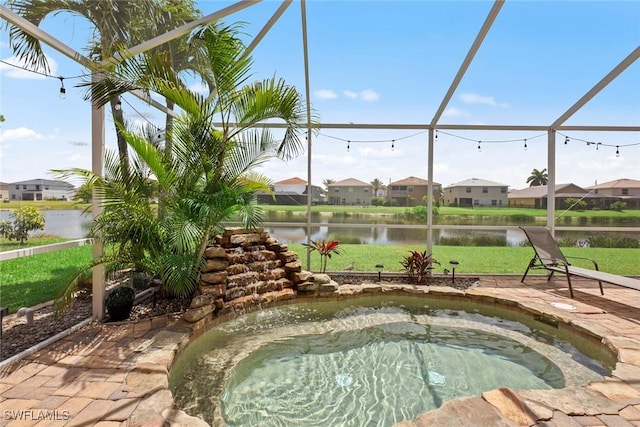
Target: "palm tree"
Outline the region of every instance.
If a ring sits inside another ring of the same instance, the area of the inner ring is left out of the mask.
[[[120,129],[133,153],[132,172],[130,178],[124,175],[112,158],[106,158],[109,172],[104,179],[86,170],[67,170],[68,175],[81,176],[99,188],[105,201],[103,217],[95,222],[105,240],[121,250],[112,252],[119,255],[114,260],[143,260],[142,264],[160,278],[169,291],[182,296],[190,295],[196,287],[205,248],[231,217],[238,214],[248,229],[257,226],[261,219],[261,213],[253,202],[256,190],[268,190],[270,182],[266,177],[253,172],[253,168],[276,156],[287,160],[303,152],[299,125],[306,115],[300,94],[281,79],[272,78],[259,82],[247,83],[252,62],[238,36],[238,27],[219,28],[211,24],[196,32],[191,39],[206,46],[210,75],[216,88],[215,96],[208,98],[189,90],[164,55],[145,54],[125,61],[118,67],[117,74],[97,83],[87,83],[92,101],[101,106],[117,95],[133,89],[155,92],[175,104],[183,113],[174,123],[172,131],[172,152],[170,156],[142,135]],[[158,217],[148,205],[149,176],[155,176],[160,189],[166,196],[166,217]],[[268,129],[257,129],[256,124],[275,119],[284,122],[287,127],[281,139],[276,139]],[[213,125],[217,122],[222,123],[219,129]]]
[[[378,190],[383,189],[384,189],[384,183],[380,180],[377,178],[370,182],[370,183],[373,187],[374,192],[374,196],[377,197],[378,191]]]
[[[65,12],[86,18],[93,26],[94,34],[86,48],[91,59],[97,61],[109,59],[124,46],[134,46],[155,35],[160,34],[178,26],[191,19],[194,12],[193,0],[178,0],[171,2],[159,2],[155,0],[138,0],[132,1],[106,0],[7,0],[7,7],[33,24],[38,25],[49,15],[56,15]],[[48,72],[49,68],[39,40],[17,27],[10,27],[10,42],[16,56],[21,59],[28,65]],[[113,118],[116,125],[116,134],[120,161],[122,165],[123,173],[128,173],[129,163],[127,144],[120,132],[123,128],[124,118],[119,97],[115,95],[109,101]],[[108,71],[115,71],[113,67]]]
[[[533,169],[530,176],[526,180],[530,187],[535,186],[540,186],[548,184],[548,178],[547,169],[545,168],[541,170]]]

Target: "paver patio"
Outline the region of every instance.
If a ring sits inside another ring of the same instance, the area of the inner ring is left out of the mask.
[[[194,426],[207,425],[202,420],[189,416],[175,407],[168,385],[168,374],[175,355],[197,334],[186,323],[162,317],[144,322],[113,325],[94,323],[0,370],[0,426],[156,426],[167,425]],[[574,280],[575,299],[569,298],[565,280],[561,278],[548,282],[541,276],[530,277],[524,286],[516,276],[484,276],[477,287],[464,292],[446,288],[429,288],[431,294],[445,298],[468,298],[488,304],[500,304],[565,324],[602,343],[616,353],[618,362],[611,375],[583,387],[532,391],[498,389],[475,396],[447,402],[439,409],[420,415],[417,419],[400,422],[397,426],[576,426],[640,426],[640,292],[605,285],[605,296],[600,296],[596,281]],[[575,305],[576,309],[569,311],[554,307],[551,302]],[[421,292],[410,286],[411,293]]]

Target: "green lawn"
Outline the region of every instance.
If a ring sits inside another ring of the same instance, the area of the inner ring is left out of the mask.
[[[9,307],[12,313],[22,307],[26,307],[52,300],[60,290],[69,282],[69,278],[82,266],[90,262],[92,257],[92,245],[84,246],[25,257],[0,262],[0,305]]]
[[[461,273],[496,274],[523,274],[534,250],[529,247],[471,247],[449,246],[434,246],[433,255],[441,264],[435,266],[434,272],[442,273],[444,268],[450,269],[449,260],[459,261],[456,271]],[[424,250],[420,247],[405,245],[372,245],[342,244],[342,254],[332,256],[327,262],[327,271],[341,271],[354,260],[356,271],[375,271],[375,264],[383,264],[386,272],[402,271],[401,260],[412,250]],[[622,275],[640,275],[640,249],[588,248],[561,248],[566,256],[588,257],[596,260],[601,270]],[[306,248],[300,244],[290,244],[289,248],[299,254],[304,267],[306,268]],[[311,252],[311,270],[319,269],[320,255],[316,252]],[[593,264],[580,262],[574,264],[593,269]]]
[[[32,306],[53,299],[61,288],[67,284],[71,275],[79,268],[90,262],[92,255],[92,246],[85,246],[63,250],[0,262],[0,305],[9,307],[12,313],[24,306]],[[449,260],[455,260],[459,262],[456,272],[462,274],[522,274],[533,254],[531,247],[478,247],[434,246],[433,256],[442,264],[435,266],[434,273],[442,273],[444,268],[450,269]],[[356,271],[375,271],[375,264],[383,264],[386,272],[400,272],[402,268],[399,262],[412,250],[422,250],[422,247],[413,246],[341,244],[342,252],[328,260],[327,271],[341,271],[354,260]],[[597,260],[601,270],[622,275],[640,275],[640,249],[578,248],[567,247],[562,250],[568,256],[590,257]],[[289,248],[299,254],[304,269],[306,267],[306,248],[300,244],[290,244]],[[317,252],[311,252],[311,271],[319,270],[319,256]],[[575,263],[579,265],[591,268],[588,263]]]
[[[31,237],[21,245],[19,241],[13,240],[12,241],[4,238],[0,238],[0,252],[27,248],[32,247],[41,246],[50,244],[63,242],[71,239],[62,238],[57,236],[40,236],[36,237]]]

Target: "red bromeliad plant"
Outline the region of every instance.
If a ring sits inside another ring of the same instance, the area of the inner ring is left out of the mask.
[[[437,260],[432,257],[432,254],[427,254],[426,250],[422,252],[416,251],[409,251],[410,255],[406,256],[401,263],[408,275],[410,279],[415,280],[419,284],[423,283],[424,279],[430,274],[430,270],[433,269],[432,264],[440,264]]]
[[[324,273],[326,270],[328,258],[331,258],[331,254],[340,254],[342,250],[338,247],[340,244],[340,242],[336,240],[329,240],[323,239],[320,241],[316,241],[310,240],[310,243],[303,243],[304,246],[308,247],[312,251],[317,250],[321,257],[320,268],[321,266],[321,273]]]

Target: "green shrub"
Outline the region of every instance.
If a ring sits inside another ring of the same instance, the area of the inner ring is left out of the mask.
[[[600,234],[587,237],[586,240],[590,247],[599,248],[640,248],[640,241],[639,239],[626,236],[621,236],[606,234]]]
[[[626,202],[622,201],[618,201],[611,203],[610,207],[611,209],[616,211],[621,212],[626,208],[627,204]]]

